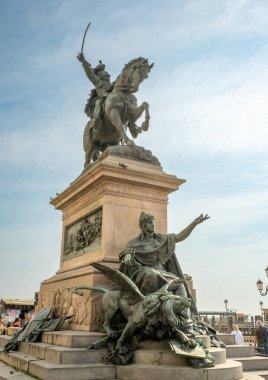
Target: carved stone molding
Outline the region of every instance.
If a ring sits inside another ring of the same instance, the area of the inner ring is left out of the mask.
[[[81,199],[72,205],[70,209],[65,211],[63,215],[63,221],[75,214],[79,212],[85,208],[89,206],[103,195],[116,195],[122,197],[126,197],[139,199],[158,202],[158,203],[167,204],[167,193],[139,187],[127,186],[124,184],[110,183],[106,183],[97,189],[88,194],[84,195]]]
[[[64,220],[68,218],[78,212],[82,210],[94,202],[104,194],[106,190],[105,186],[102,186],[90,192],[90,193],[85,195],[80,199],[72,204],[72,206],[69,210],[67,209],[63,214],[62,220]]]
[[[167,197],[166,193],[140,187],[134,187],[122,185],[120,184],[112,183],[108,185],[107,186],[107,193],[110,194],[124,196],[139,198],[144,200],[150,200],[162,202],[167,202]]]

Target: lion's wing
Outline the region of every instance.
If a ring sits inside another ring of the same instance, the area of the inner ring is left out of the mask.
[[[103,273],[106,277],[110,279],[116,287],[116,289],[121,291],[122,292],[122,296],[126,296],[130,298],[132,302],[139,302],[144,300],[145,296],[141,294],[141,293],[138,288],[133,282],[133,281],[124,274],[118,270],[109,267],[98,263],[91,263],[92,266],[96,269]]]

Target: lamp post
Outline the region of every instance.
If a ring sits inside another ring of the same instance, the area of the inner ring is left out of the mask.
[[[228,309],[228,301],[226,298],[224,301],[225,307],[226,317],[225,315],[226,325],[226,330],[223,332],[227,332],[228,328],[228,319],[227,315]]]
[[[257,288],[261,296],[266,296],[268,292],[268,284],[266,287],[264,293],[263,290],[263,283],[260,279],[256,282]],[[267,278],[268,276],[268,265],[265,270],[266,274]]]
[[[226,298],[224,301],[225,306],[226,318],[226,332],[229,333],[231,332],[232,326],[232,318],[228,318],[228,313],[230,310],[228,307],[228,301]]]

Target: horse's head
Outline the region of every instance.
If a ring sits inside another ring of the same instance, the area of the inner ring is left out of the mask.
[[[133,93],[138,91],[140,83],[142,83],[144,79],[148,78],[148,75],[150,71],[154,64],[149,65],[148,60],[143,58],[138,58],[138,62],[134,63],[133,67],[133,71],[132,80],[130,86],[130,92]]]
[[[121,74],[117,78],[115,87],[120,90],[125,90],[134,93],[139,90],[139,86],[142,81],[147,78],[150,71],[154,64],[149,64],[147,59],[140,57],[130,61],[128,64],[126,64]]]

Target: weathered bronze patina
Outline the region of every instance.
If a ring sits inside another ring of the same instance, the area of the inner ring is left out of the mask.
[[[119,256],[120,263],[119,270],[97,263],[92,263],[93,267],[104,274],[112,282],[112,290],[96,286],[80,286],[73,288],[72,292],[83,296],[83,289],[104,293],[103,300],[103,328],[108,335],[87,348],[97,348],[107,345],[110,350],[107,360],[117,364],[128,364],[138,342],[145,340],[156,340],[169,339],[171,350],[186,357],[194,368],[214,367],[215,360],[197,336],[204,331],[208,335],[213,335],[208,329],[193,318],[197,311],[195,303],[175,254],[176,243],[185,240],[197,226],[210,217],[202,214],[179,233],[160,234],[155,232],[155,219],[153,215],[142,212],[139,219],[140,234],[130,240]],[[137,146],[127,135],[128,130],[133,139],[149,128],[149,104],[145,102],[138,106],[135,94],[139,89],[140,84],[148,75],[153,66],[147,59],[140,57],[132,60],[126,64],[117,79],[111,83],[109,74],[101,60],[94,69],[85,58],[83,53],[84,37],[81,52],[77,55],[87,76],[94,86],[85,108],[85,112],[90,119],[84,130],[85,167],[97,160],[102,152],[107,151],[99,158],[99,163],[109,149],[114,155],[160,166],[158,159],[145,149]],[[64,251],[65,257],[76,251],[83,250],[86,245],[82,222],[76,232],[76,246],[70,233]],[[145,119],[139,128],[135,123],[144,112]],[[128,170],[129,163],[117,162],[123,170]],[[143,165],[144,175],[150,175],[147,165]]]
[[[182,296],[176,295],[169,291],[178,280],[173,278],[158,290],[152,293],[145,295],[141,293],[136,285],[128,277],[118,270],[110,268],[101,264],[93,263],[92,266],[99,270],[113,282],[113,290],[108,290],[100,287],[80,286],[73,289],[73,292],[83,295],[82,289],[86,289],[104,292],[103,302],[104,328],[107,334],[107,337],[90,345],[88,348],[98,348],[104,345],[108,345],[112,352],[106,359],[118,364],[127,364],[130,360],[135,347],[134,336],[137,341],[135,342],[149,339],[154,340],[169,338],[176,341],[172,343],[187,357],[192,366],[197,367],[209,367],[214,366],[214,359],[195,336],[193,332],[189,334],[187,322],[188,318],[187,310],[191,303],[191,299]],[[126,321],[123,330],[114,330],[112,326],[113,318],[119,310]]]
[[[132,60],[125,65],[121,73],[113,83],[110,83],[110,75],[105,70],[105,66],[100,60],[98,65],[94,68],[86,61],[82,49],[77,58],[82,64],[84,70],[88,78],[95,87],[91,92],[85,108],[85,112],[90,119],[85,128],[83,139],[85,154],[85,166],[99,157],[100,153],[104,151],[107,147],[121,144],[134,145],[134,142],[126,135],[126,128],[130,131],[132,137],[135,138],[143,131],[147,131],[149,127],[149,106],[147,102],[143,102],[140,106],[137,106],[137,99],[133,94],[139,90],[139,86],[142,81],[147,78],[153,64],[149,64],[147,59],[140,57]],[[143,112],[145,112],[145,119],[140,128],[136,125],[136,121],[140,118]]]
[[[192,366],[200,368],[214,366],[214,360],[209,353],[195,337],[199,328],[198,324],[193,323],[191,314],[196,312],[196,307],[174,252],[176,243],[187,238],[197,225],[208,219],[208,215],[202,214],[178,234],[155,234],[155,219],[153,215],[142,212],[139,221],[141,232],[138,236],[130,240],[120,256],[121,262],[119,271],[93,262],[92,266],[100,271],[112,281],[114,289],[110,291],[100,287],[91,287],[83,286],[74,288],[73,292],[83,295],[82,289],[86,289],[104,292],[103,307],[104,322],[103,327],[108,337],[90,346],[95,348],[105,344],[111,345],[113,353],[109,357],[113,362],[123,364],[128,363],[135,348],[132,341],[133,336],[139,341],[147,339],[158,339],[169,338],[173,340],[171,347],[177,352],[183,352],[189,359]],[[113,319],[119,310],[126,321],[123,330],[116,330],[112,327]]]
[[[175,293],[184,297],[190,297],[192,300],[191,308],[193,312],[196,312],[195,304],[175,254],[175,244],[186,239],[191,233],[195,227],[209,218],[207,215],[202,214],[197,218],[178,234],[161,234],[155,233],[155,219],[153,215],[142,213],[139,220],[139,225],[141,232],[138,236],[130,240],[127,244],[126,248],[121,252],[120,257],[121,263],[120,270],[128,276],[138,287],[143,294],[149,294],[158,290],[165,284],[173,280],[179,279],[182,281],[177,281]]]

